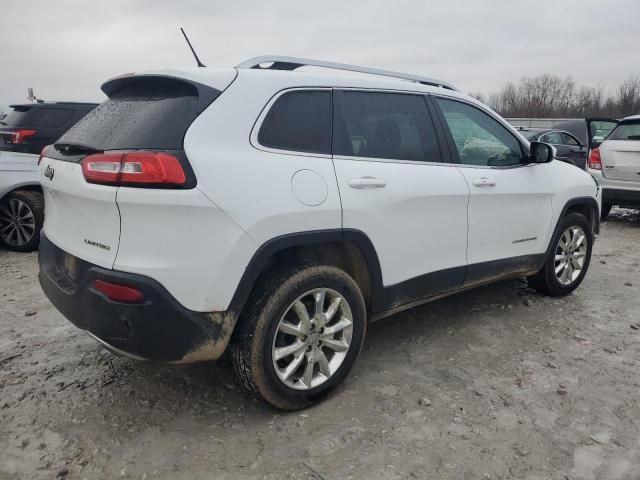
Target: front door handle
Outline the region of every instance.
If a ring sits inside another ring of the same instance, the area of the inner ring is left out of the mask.
[[[481,178],[474,179],[472,183],[473,183],[474,186],[479,187],[492,187],[496,186],[496,182],[492,179],[487,177],[479,177]]]
[[[364,177],[351,179],[348,181],[348,185],[353,188],[359,189],[372,188],[382,188],[386,186],[386,180],[380,179],[373,177],[366,176]]]

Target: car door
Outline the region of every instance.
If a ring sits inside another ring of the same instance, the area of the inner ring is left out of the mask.
[[[387,307],[392,307],[458,287],[463,282],[466,265],[467,207],[469,191],[465,180],[451,160],[444,146],[444,138],[438,137],[423,94],[354,90],[334,90],[333,155],[343,210],[343,229],[358,229],[369,237],[379,258]]]
[[[560,131],[552,131],[544,134],[540,136],[538,141],[551,144],[556,148],[557,152],[556,157],[561,160],[565,161],[568,163],[576,164],[571,157],[572,150],[569,146],[564,144],[564,141]]]
[[[465,178],[470,190],[468,217],[468,240],[467,257],[469,266],[465,283],[470,284],[484,281],[511,272],[525,272],[535,269],[546,249],[552,214],[552,186],[545,171],[548,164],[528,164],[524,146],[506,125],[478,106],[453,98],[436,96],[433,103],[437,106],[441,122],[447,130],[450,147],[460,164],[458,168]]]
[[[587,147],[583,146],[575,137],[567,132],[561,132],[563,144],[567,150],[567,157],[572,160],[575,165],[581,169],[585,169],[587,156]]]

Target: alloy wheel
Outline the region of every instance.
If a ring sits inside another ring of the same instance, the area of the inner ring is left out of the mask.
[[[555,275],[559,282],[564,286],[569,286],[578,278],[584,266],[587,253],[587,238],[583,229],[578,226],[571,226],[561,235],[556,248],[554,261]]]
[[[278,377],[286,386],[296,390],[308,390],[319,386],[332,377],[342,364],[350,348],[353,331],[353,318],[351,309],[344,296],[334,290],[327,288],[319,288],[307,292],[296,299],[287,309],[278,324],[272,347],[273,366]]]
[[[11,198],[0,207],[0,238],[7,244],[11,246],[18,247],[25,245],[31,241],[36,229],[36,222],[34,214],[30,207],[26,203],[19,199],[15,198]]]

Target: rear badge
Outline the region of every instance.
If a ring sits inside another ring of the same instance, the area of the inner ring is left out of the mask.
[[[54,169],[49,165],[48,164],[44,172],[44,176],[48,178],[50,179],[48,180],[53,180],[54,174]]]
[[[85,244],[97,247],[106,251],[110,251],[110,246],[97,242],[90,240],[85,238],[84,241]]]

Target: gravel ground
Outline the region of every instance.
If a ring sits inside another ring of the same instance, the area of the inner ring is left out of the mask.
[[[139,362],[113,356],[63,318],[46,300],[37,283],[36,255],[0,252],[0,479],[103,478],[172,479],[399,479],[410,478],[479,479],[640,479],[640,421],[638,364],[640,360],[640,214],[617,210],[603,227],[585,283],[573,294],[563,299],[548,299],[526,288],[522,281],[507,281],[454,296],[395,316],[371,325],[362,355],[347,382],[321,405],[303,412],[281,413],[250,397],[235,384],[231,370],[212,364],[177,366]]]

